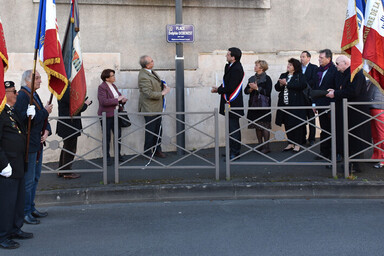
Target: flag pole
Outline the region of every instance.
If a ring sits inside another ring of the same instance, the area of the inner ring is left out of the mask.
[[[29,105],[32,105],[33,103],[33,96],[35,89],[35,80],[36,68],[37,58],[38,48],[35,48],[34,57],[34,61],[32,73],[31,82],[31,92]],[[27,136],[27,140],[25,157],[25,161],[28,165],[28,158],[29,149],[30,135],[32,115],[28,116]]]
[[[35,89],[35,79],[37,60],[38,50],[39,48],[37,43],[38,38],[37,36],[40,35],[41,23],[41,17],[43,10],[42,6],[43,2],[41,1],[40,0],[39,8],[37,26],[36,31],[36,37],[35,46],[34,57],[32,73],[31,80],[31,92],[29,105],[33,105],[33,96]],[[28,158],[29,148],[30,136],[31,124],[32,116],[28,116],[27,135],[26,150],[25,157],[25,161],[28,165]]]

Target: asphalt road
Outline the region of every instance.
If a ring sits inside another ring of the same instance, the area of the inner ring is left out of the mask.
[[[13,251],[0,250],[0,255],[46,256],[63,255],[132,255],[136,256],[147,255],[259,255],[263,256],[276,255],[292,255],[296,256],[327,255],[349,256],[358,255],[384,255],[383,235],[384,231],[384,200],[251,200],[215,201],[159,202],[71,206],[46,208],[50,214],[38,226],[24,225],[23,230],[35,233],[35,237],[30,240],[19,240],[21,247]]]

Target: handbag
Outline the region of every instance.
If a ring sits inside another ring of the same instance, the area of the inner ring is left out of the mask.
[[[252,100],[252,104],[251,107],[269,107],[269,97],[259,93],[257,96],[255,95]]]
[[[308,83],[309,82],[306,82],[306,86],[304,90],[301,92],[303,92],[305,101],[307,105],[311,105],[312,103],[312,89]]]
[[[119,126],[124,128],[125,127],[130,127],[131,125],[131,123],[127,113],[127,111],[126,111],[121,108],[120,107],[118,112],[120,113],[119,116]]]

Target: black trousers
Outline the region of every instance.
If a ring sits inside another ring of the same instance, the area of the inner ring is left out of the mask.
[[[308,123],[309,130],[308,141],[315,141],[315,137],[316,129],[315,124],[316,126],[316,120],[314,119],[308,122],[310,123],[309,125]],[[307,120],[308,120],[314,117],[315,115],[312,109],[308,109],[306,113],[307,115]],[[306,129],[305,128],[305,133],[307,133]],[[313,125],[310,125],[311,123]]]
[[[302,125],[296,128],[291,131],[287,132],[287,138],[293,142],[289,142],[289,144],[291,144],[300,145],[304,143],[303,139],[303,135],[305,131],[305,125]],[[284,124],[286,132],[295,126],[285,125]]]
[[[327,141],[323,141],[331,136],[324,132],[326,131],[331,132],[331,124],[330,113],[325,114],[321,114],[327,110],[322,109],[320,110],[318,110],[319,116],[320,114],[319,118],[321,129],[325,131],[322,131],[321,130],[320,137],[321,142],[320,147],[320,152],[325,156],[330,157],[331,155],[331,141],[329,138]]]
[[[239,118],[233,118],[229,117],[229,133],[231,133],[236,130],[238,130],[231,135],[230,134],[230,139],[229,143],[230,149],[230,155],[236,155],[240,154],[241,146],[241,144],[233,139],[235,139],[239,141],[241,141],[241,133],[239,129],[238,131],[239,127],[240,129]]]
[[[107,152],[107,157],[110,158],[110,149],[111,133],[115,132],[114,131],[114,117],[107,117],[106,120],[106,134]],[[116,156],[120,155],[121,149],[121,128],[122,127],[118,126],[118,142],[119,140],[118,147],[118,153],[117,155],[115,151],[115,156]],[[116,136],[115,133],[114,136]]]
[[[145,135],[144,152],[147,153],[151,153],[152,149],[154,151],[161,152],[161,145],[162,129],[160,130],[161,125],[162,121],[162,116],[160,115],[157,115],[153,116],[144,116],[146,125],[145,126]]]
[[[77,137],[74,136],[63,140],[63,148],[64,150],[61,150],[59,162],[59,169],[64,170],[72,170],[72,163],[70,163],[74,158],[76,153],[77,145]],[[73,153],[73,154],[70,153],[65,151],[65,150],[69,151]]]
[[[0,242],[2,242],[12,234],[21,229],[23,225],[24,215],[25,189],[25,183],[24,178],[17,179],[9,178],[5,178],[1,176],[0,179]]]

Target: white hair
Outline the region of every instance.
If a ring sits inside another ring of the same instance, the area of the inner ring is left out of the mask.
[[[31,82],[31,78],[32,70],[28,70],[24,72],[22,76],[21,82],[21,86],[27,86],[27,82]]]

